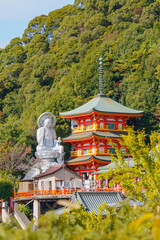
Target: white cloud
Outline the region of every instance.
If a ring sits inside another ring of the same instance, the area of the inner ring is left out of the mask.
[[[74,3],[74,0],[0,0],[0,19],[3,20],[8,20],[12,19],[16,20],[25,19],[30,19],[30,20],[36,16],[38,16],[41,14],[47,14],[51,11],[55,9],[60,8],[65,5]]]

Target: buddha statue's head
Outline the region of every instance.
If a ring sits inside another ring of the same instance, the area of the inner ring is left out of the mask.
[[[51,119],[48,118],[44,120],[44,127],[50,128],[52,123]]]

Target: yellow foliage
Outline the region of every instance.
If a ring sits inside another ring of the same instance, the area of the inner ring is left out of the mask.
[[[129,228],[133,230],[134,231],[138,230],[139,227],[143,227],[141,226],[150,220],[153,220],[154,215],[152,214],[154,213],[148,213],[146,214],[145,214],[141,217],[133,221],[129,226]]]
[[[160,216],[159,215],[157,216],[156,217],[153,223],[152,233],[153,237],[154,240],[159,240],[160,238]]]

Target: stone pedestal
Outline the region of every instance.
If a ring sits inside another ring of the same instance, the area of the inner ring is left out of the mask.
[[[50,161],[52,161],[52,159],[56,159],[59,155],[58,151],[50,149],[52,150],[48,151],[39,151],[35,153],[35,155],[37,158],[44,159],[44,160],[47,159]]]
[[[49,159],[45,158],[47,159],[42,159],[31,168],[26,174],[24,178],[24,180],[30,180],[32,179],[37,175],[44,172],[50,168],[52,166],[58,165],[58,164],[55,159]]]

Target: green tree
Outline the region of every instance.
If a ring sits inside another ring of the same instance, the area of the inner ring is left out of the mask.
[[[135,121],[135,129],[142,128],[146,128],[147,133],[159,129],[156,113],[160,105],[159,92],[159,49],[160,27],[158,11],[159,11],[159,1],[148,0],[123,0],[119,1],[115,0],[83,0],[75,2],[74,6],[68,5],[62,8],[51,12],[47,15],[43,15],[36,17],[29,22],[28,26],[24,31],[23,38],[14,38],[4,49],[0,49],[0,110],[4,120],[0,124],[0,142],[6,142],[8,133],[8,139],[21,142],[31,143],[34,150],[35,144],[36,122],[39,115],[45,111],[53,111],[57,118],[60,111],[65,111],[70,110],[83,104],[87,98],[99,93],[98,82],[98,57],[103,54],[104,62],[104,94],[111,93],[110,97],[126,106],[145,111],[144,117]],[[69,132],[69,122],[58,121],[57,128],[61,137]]]
[[[127,136],[123,136],[123,142],[122,140],[123,145],[127,148],[129,152],[133,157],[133,159],[135,166],[131,168],[129,166],[124,159],[123,155],[120,149],[118,149],[115,145],[117,156],[119,158],[111,157],[115,165],[115,170],[111,169],[106,173],[104,173],[98,177],[101,179],[105,178],[112,179],[110,184],[112,185],[120,182],[122,188],[124,188],[128,193],[128,194],[136,199],[138,199],[146,201],[151,200],[153,204],[158,204],[160,200],[160,173],[159,169],[160,163],[160,150],[159,145],[160,135],[157,133],[152,133],[150,137],[150,143],[146,144],[145,139],[145,131],[140,132],[136,135],[133,129],[129,129]],[[141,180],[136,182],[135,178],[139,178]]]

